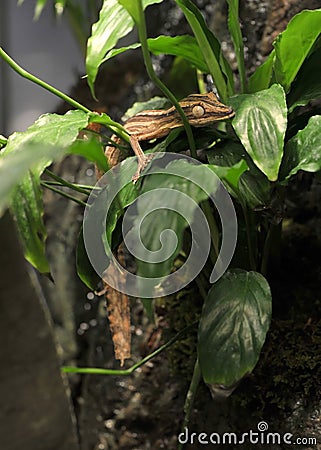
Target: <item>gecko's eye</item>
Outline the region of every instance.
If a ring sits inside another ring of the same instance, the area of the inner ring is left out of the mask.
[[[192,113],[195,118],[199,118],[203,116],[205,112],[204,108],[200,105],[195,105],[192,109]]]

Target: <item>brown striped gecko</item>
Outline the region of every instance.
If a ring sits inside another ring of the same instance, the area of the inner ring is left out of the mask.
[[[153,154],[144,155],[139,142],[148,140],[161,138],[167,136],[171,130],[179,127],[183,127],[183,122],[175,106],[165,110],[148,110],[140,112],[125,122],[124,127],[130,137],[130,143],[133,150],[138,159],[138,168],[133,178],[134,183],[139,179],[140,175],[152,158]],[[191,126],[198,127],[206,126],[213,123],[231,118],[235,115],[231,107],[227,106],[220,102],[214,93],[210,92],[205,94],[192,94],[179,102]],[[106,148],[105,154],[109,161],[116,148],[110,144]],[[114,134],[110,139],[118,145],[122,140]]]

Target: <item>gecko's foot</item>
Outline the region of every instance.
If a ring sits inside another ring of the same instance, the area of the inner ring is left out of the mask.
[[[138,180],[139,179],[142,172],[148,165],[153,158],[154,156],[154,154],[153,153],[146,155],[145,156],[138,159],[138,167],[136,172],[132,178],[132,182],[135,184]]]

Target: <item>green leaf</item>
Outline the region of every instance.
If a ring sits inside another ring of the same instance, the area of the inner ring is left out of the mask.
[[[288,92],[290,87],[298,72],[305,60],[309,55],[321,32],[321,8],[314,10],[305,10],[293,17],[289,23],[285,31],[279,34],[274,43],[276,57],[274,64],[275,80],[283,86],[285,92]]]
[[[200,366],[204,381],[210,385],[222,385],[227,387],[234,384],[247,374],[251,372],[257,363],[270,324],[271,314],[271,294],[269,286],[265,278],[259,273],[240,270],[231,270],[224,275],[210,290],[204,304],[199,326],[198,345],[198,353]]]
[[[260,65],[251,76],[248,83],[248,93],[254,93],[261,90],[266,89],[271,85],[273,73],[273,67],[275,56],[275,50],[273,50],[263,64]]]
[[[234,97],[230,100],[235,111],[235,117],[232,122],[233,127],[246,150],[256,165],[268,178],[271,182],[277,180],[280,165],[283,153],[283,147],[284,139],[287,123],[287,109],[284,91],[280,85],[274,84],[269,89],[260,91],[254,94],[245,94]]]
[[[36,170],[39,174],[39,167],[45,167],[48,165],[48,161],[58,160],[66,153],[66,149],[51,145],[29,144],[22,146],[16,151],[8,153],[3,151],[0,155],[0,214],[1,216],[5,208],[9,203],[11,194],[13,190],[21,181],[27,175],[29,170]]]
[[[309,121],[308,124],[304,129],[299,131],[293,138],[289,140],[285,148],[284,157],[282,162],[280,178],[283,179],[288,179],[300,170],[303,170],[309,172],[318,172],[321,168],[321,116],[312,116]]]
[[[151,52],[157,55],[160,54],[166,54],[176,56],[180,56],[185,59],[189,61],[190,63],[201,71],[206,73],[208,70],[207,65],[204,59],[203,54],[195,38],[186,34],[181,36],[172,37],[168,36],[160,36],[154,39],[148,39],[148,46]]]
[[[219,42],[207,26],[201,13],[194,3],[189,0],[175,0],[178,5],[182,10],[193,31],[194,34],[207,65],[208,71],[212,76],[219,94],[223,102],[227,102],[227,97],[234,92],[233,81],[233,76],[229,65],[221,52],[221,47]]]
[[[88,78],[88,83],[93,96],[94,96],[94,84],[98,71],[99,67],[103,61],[107,53],[116,46],[117,42],[123,37],[127,35],[134,27],[134,22],[131,16],[125,8],[116,0],[104,0],[98,21],[92,26],[92,32],[91,36],[88,40],[86,62],[86,67]],[[145,0],[143,3],[144,7],[154,3],[158,3],[163,0]],[[136,2],[130,2],[135,6]]]
[[[295,107],[306,105],[309,101],[317,98],[321,96],[321,79],[320,75],[321,69],[321,48],[319,48],[305,61],[291,87],[287,100],[290,107],[289,112],[293,111]]]
[[[270,200],[270,195],[271,185],[266,176],[255,166],[250,158],[247,154],[243,146],[239,143],[228,141],[226,141],[217,145],[212,149],[207,152],[207,156],[210,163],[215,166],[228,167],[232,167],[245,160],[249,170],[244,171],[241,175],[238,181],[237,190],[234,189],[233,193],[237,192],[237,197],[252,209],[264,206],[268,204]],[[216,174],[220,177],[219,173]]]
[[[139,240],[133,240],[140,250],[140,258],[137,262],[138,275],[149,278],[156,278],[166,276],[171,272],[175,260],[183,245],[183,236],[188,224],[193,222],[195,212],[200,202],[208,198],[208,194],[197,185],[190,181],[190,176],[202,186],[207,186],[210,192],[216,191],[211,173],[205,165],[195,165],[188,163],[184,160],[178,160],[168,164],[167,168],[181,176],[170,175],[167,173],[157,174],[147,177],[143,185],[141,193],[144,194],[150,191],[156,193],[151,206],[156,209],[146,216],[146,210],[150,208],[150,197],[140,197],[137,208],[138,213],[134,220],[134,224],[131,232],[134,236],[139,235],[143,244],[143,249]],[[161,245],[162,254],[169,255],[160,262],[154,263],[150,261],[150,251],[155,252],[159,250]],[[165,229],[175,231],[169,237],[160,244],[160,237]],[[177,239],[176,244],[170,239],[175,235]],[[194,202],[187,203],[186,196]],[[166,198],[166,209],[164,205],[164,198]],[[182,194],[185,194],[184,201],[182,201]],[[141,217],[145,218],[141,224]],[[170,189],[170,195],[167,194]]]
[[[104,172],[108,171],[109,169],[108,163],[105,155],[103,146],[96,138],[92,138],[88,140],[77,139],[71,146],[68,151],[68,153],[76,154],[80,155],[84,157],[89,161],[94,162],[101,171]]]
[[[133,20],[126,10],[119,4],[117,0],[104,0],[99,16],[99,20],[92,27],[92,32],[91,36],[88,40],[87,46],[86,67],[88,77],[88,81],[91,91],[94,97],[94,90],[93,85],[97,75],[98,69],[107,52],[115,46],[119,39],[127,35],[133,28]]]
[[[1,148],[7,144],[7,138],[6,138],[2,135],[0,135],[0,148]]]
[[[80,130],[85,128],[88,124],[90,115],[80,110],[68,111],[65,115],[51,114],[45,114],[39,117],[26,131],[14,133],[9,137],[5,152],[6,153],[19,151],[26,145],[40,144],[47,146],[67,147],[73,143],[76,139]],[[50,162],[50,158],[48,158],[48,165]]]
[[[251,170],[244,173],[242,175],[240,178],[238,187],[239,189],[239,196],[242,200],[249,208],[254,209],[261,208],[266,206],[270,203],[271,191],[271,185],[267,178],[263,173],[262,174],[257,168],[255,172]]]
[[[238,185],[240,178],[244,172],[248,170],[248,166],[245,160],[242,160],[231,166],[227,166],[213,165],[208,165],[208,167],[216,173],[216,174],[223,182],[229,191],[233,193],[236,196],[238,196]]]
[[[136,157],[129,157],[114,168],[108,172],[107,178],[105,178],[106,186],[102,191],[93,197],[94,203],[92,206],[89,198],[89,203],[96,213],[89,214],[85,215],[84,222],[84,227],[86,234],[88,229],[97,229],[96,223],[98,215],[103,219],[107,212],[106,222],[102,226],[102,235],[92,237],[96,241],[95,245],[99,247],[103,245],[105,246],[105,253],[108,259],[111,255],[109,250],[112,246],[113,233],[115,232],[118,220],[123,216],[125,209],[136,199],[139,194],[138,187],[139,183],[134,185],[131,180],[137,167]],[[109,249],[105,244],[108,243]],[[103,208],[103,214],[101,211]],[[91,235],[88,237],[91,239]]]
[[[0,213],[8,202],[11,193],[11,209],[18,225],[18,229],[21,236],[26,258],[39,272],[49,272],[49,268],[44,255],[45,233],[42,219],[43,213],[42,205],[39,199],[40,195],[39,178],[43,171],[52,161],[57,159],[67,152],[67,148],[75,141],[80,130],[87,126],[89,119],[89,115],[81,111],[69,111],[64,117],[56,114],[46,114],[42,116],[24,132],[15,133],[9,137],[5,151],[0,154]]]
[[[45,255],[45,242],[47,235],[43,220],[42,191],[40,187],[40,180],[30,172],[24,180],[15,190],[13,195],[10,209],[14,216],[17,225],[20,238],[23,246],[25,258],[41,273],[49,274],[50,270],[49,265]]]
[[[239,20],[239,0],[226,0],[229,6],[228,17],[228,25],[229,31],[231,35],[234,47],[240,79],[242,89],[242,93],[246,91],[245,65],[244,62],[244,48],[242,35]]]
[[[139,21],[139,10],[138,1],[137,0],[133,2],[132,0],[118,0],[118,3],[122,5],[128,12],[137,24]],[[144,9],[148,6],[156,3],[160,3],[164,0],[140,0],[139,1],[143,1],[142,2],[143,8]]]
[[[147,40],[149,50],[155,55],[164,54],[179,56],[189,61],[193,66],[206,73],[208,70],[206,62],[204,60],[203,55],[194,37],[187,35],[173,37],[167,36],[159,36],[159,37]],[[128,50],[136,49],[140,47],[139,42],[128,46],[111,50],[106,56],[102,62],[103,62]]]

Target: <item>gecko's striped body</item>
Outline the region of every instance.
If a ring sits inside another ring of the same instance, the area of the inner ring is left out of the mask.
[[[140,147],[139,141],[143,141],[160,138],[167,136],[172,129],[183,127],[183,122],[176,108],[174,106],[166,110],[148,110],[140,112],[125,122],[124,127],[130,136],[130,143],[138,159],[139,165],[138,170],[133,179],[135,181],[139,178],[140,172],[146,167],[152,156],[148,155],[145,156]],[[181,101],[179,103],[185,114],[191,126],[198,127],[202,127],[220,121],[228,119],[234,116],[233,110],[219,101],[215,94],[211,92],[206,94],[194,94],[190,95]],[[120,152],[111,145],[107,145],[105,153],[111,166],[116,162],[111,160],[112,156],[119,155]],[[117,144],[121,142],[120,138],[114,135],[111,139]]]

